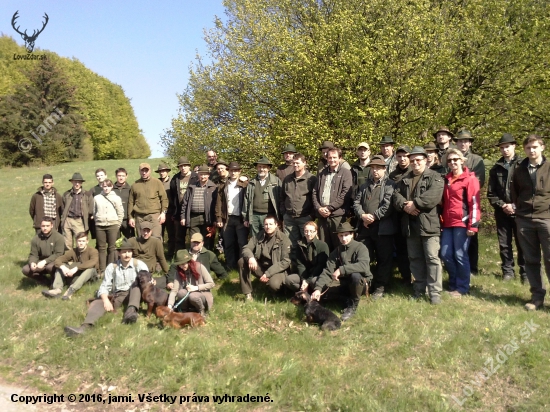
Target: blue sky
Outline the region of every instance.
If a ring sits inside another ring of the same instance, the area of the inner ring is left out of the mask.
[[[0,0],[0,32],[12,36],[20,45],[24,45],[23,39],[11,28],[12,15],[19,9],[18,25],[29,33],[41,27],[44,11],[49,15],[49,23],[36,41],[35,48],[50,50],[61,56],[78,59],[91,70],[122,86],[126,94],[130,99],[140,126],[151,147],[153,157],[162,157],[162,151],[159,136],[169,127],[171,119],[176,116],[178,108],[176,93],[180,93],[185,89],[188,79],[188,68],[198,54],[207,59],[206,45],[203,39],[203,29],[213,28],[215,16],[225,19],[222,0],[189,0],[123,1],[89,0],[81,1],[55,0],[34,1],[22,0]]]

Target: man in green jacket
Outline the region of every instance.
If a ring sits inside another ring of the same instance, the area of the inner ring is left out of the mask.
[[[320,275],[315,285],[312,299],[319,300],[323,289],[332,287],[337,288],[337,292],[347,298],[347,302],[342,317],[342,322],[350,319],[356,312],[362,294],[365,293],[368,282],[372,279],[372,275],[370,271],[370,261],[368,249],[365,245],[353,239],[355,230],[350,223],[346,222],[339,225],[336,231],[341,244],[330,253],[326,267]]]
[[[65,244],[63,236],[53,229],[54,221],[51,217],[46,216],[42,218],[41,227],[41,232],[34,237],[31,242],[31,250],[28,259],[28,263],[22,269],[22,273],[26,276],[35,280],[49,287],[53,281],[55,270],[55,260],[64,253],[65,248]]]

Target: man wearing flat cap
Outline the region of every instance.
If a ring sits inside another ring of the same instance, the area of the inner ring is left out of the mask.
[[[138,234],[141,234],[140,223],[149,215],[153,223],[152,236],[162,240],[162,229],[161,225],[165,222],[168,210],[168,199],[163,184],[156,178],[151,176],[151,166],[147,163],[141,163],[139,166],[139,171],[141,178],[135,181],[131,188],[128,203],[128,209],[129,223],[131,227],[135,227]]]
[[[395,142],[392,136],[386,134],[378,144],[380,147],[380,155],[382,155],[385,161],[388,176],[394,171],[397,166],[397,161],[396,156],[394,152],[394,148]]]
[[[169,271],[169,266],[165,257],[164,252],[163,244],[160,239],[152,237],[152,231],[153,225],[152,218],[148,216],[141,222],[140,226],[141,232],[139,237],[135,237],[129,240],[130,243],[133,247],[133,256],[139,259],[147,265],[149,271],[153,273],[161,270],[165,274]],[[164,288],[166,284],[160,284],[157,286]]]
[[[74,236],[78,233],[89,231],[89,221],[90,217],[93,213],[93,197],[91,193],[84,190],[81,183],[85,182],[80,173],[74,173],[70,181],[73,187],[63,194],[63,212],[61,218],[61,224],[65,241],[66,248],[71,251],[74,246],[73,242]]]
[[[167,251],[166,256],[169,261],[172,259],[175,251],[175,227],[176,223],[170,217],[173,215],[174,211],[173,197],[171,193],[171,180],[172,178],[169,174],[171,170],[170,166],[163,162],[161,162],[156,171],[159,175],[159,181],[163,184],[168,202],[168,207],[165,221],[162,225],[161,239],[164,240],[165,232],[167,236]]]
[[[427,285],[432,305],[441,303],[442,279],[442,269],[439,256],[440,244],[440,222],[437,207],[442,198],[444,185],[443,179],[439,173],[433,171],[426,167],[427,154],[423,148],[415,145],[410,154],[411,170],[398,182],[393,196],[394,206],[401,213],[401,231],[407,239],[407,249],[410,262],[410,267],[414,280],[414,299],[423,298]]]
[[[437,154],[443,166],[446,166],[446,162],[444,163],[443,157],[444,157],[448,149],[456,147],[450,140],[454,137],[454,134],[450,131],[448,127],[444,126],[440,126],[434,131],[433,135],[437,151]]]
[[[198,169],[198,180],[195,184],[189,185],[183,199],[182,204],[180,220],[181,225],[187,227],[191,236],[196,233],[200,233],[207,240],[206,249],[213,250],[213,243],[212,226],[215,230],[215,209],[217,194],[217,186],[209,179],[210,171],[207,165],[203,164]]]
[[[504,133],[496,145],[499,149],[502,156],[490,170],[488,184],[487,197],[494,210],[501,261],[501,268],[504,281],[509,281],[515,278],[513,248],[512,244],[514,239],[518,253],[518,265],[522,283],[526,283],[525,264],[522,250],[518,241],[515,217],[515,208],[512,202],[510,186],[514,172],[523,159],[515,153],[516,141],[514,137],[508,133]]]
[[[369,252],[364,244],[353,239],[355,230],[347,221],[338,227],[335,231],[340,241],[340,245],[330,253],[326,267],[320,275],[315,284],[312,299],[319,300],[322,292],[324,288],[334,288],[340,294],[347,298],[346,306],[342,316],[342,322],[350,319],[356,312],[361,296],[365,291],[371,279]]]
[[[282,152],[285,163],[279,165],[276,171],[277,176],[281,182],[285,180],[283,179],[294,171],[293,160],[294,156],[297,152],[296,147],[292,144],[288,144],[283,148]]]
[[[244,201],[243,214],[244,225],[250,229],[251,236],[256,236],[263,228],[263,222],[266,216],[275,216],[278,222],[282,219],[279,208],[281,187],[281,182],[279,178],[273,174],[269,173],[272,167],[272,163],[265,156],[253,164],[257,169],[257,174],[255,178],[249,181]]]
[[[189,185],[195,185],[198,181],[198,176],[195,172],[191,171],[191,164],[187,157],[183,156],[178,159],[178,165],[179,173],[173,176],[170,183],[170,195],[172,196],[173,214],[169,216],[175,225],[175,252],[182,249],[185,249],[185,243],[187,232],[186,226],[181,226],[181,207],[186,190]]]

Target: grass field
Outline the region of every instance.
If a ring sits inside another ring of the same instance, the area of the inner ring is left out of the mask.
[[[95,184],[94,169],[104,167],[112,177],[116,168],[122,166],[131,171],[129,181],[136,179],[139,159],[61,165],[45,169],[2,169],[0,181],[0,247],[2,282],[0,305],[0,375],[8,382],[29,387],[27,394],[91,394],[132,396],[133,402],[97,406],[96,410],[141,410],[146,409],[199,410],[403,411],[444,411],[454,409],[481,411],[549,411],[548,383],[550,379],[550,318],[548,309],[529,314],[522,307],[531,295],[519,281],[502,284],[496,237],[480,237],[480,264],[483,274],[473,279],[471,296],[456,301],[444,296],[440,306],[409,300],[409,290],[397,282],[385,299],[373,302],[363,297],[357,314],[338,331],[325,333],[302,322],[302,312],[288,302],[288,297],[262,294],[263,287],[255,283],[257,293],[255,302],[244,303],[235,271],[225,282],[217,282],[214,308],[205,327],[186,331],[160,330],[153,315],[149,321],[142,315],[135,325],[121,325],[122,312],[105,315],[91,332],[79,339],[67,339],[62,331],[65,325],[80,325],[86,312],[85,300],[91,296],[100,284],[87,284],[71,301],[47,300],[40,293],[43,288],[23,278],[20,269],[26,261],[33,232],[27,204],[46,171],[53,173],[56,187],[63,192],[71,186],[67,180],[78,170],[87,180],[85,189]],[[269,402],[214,402],[213,396],[238,395],[270,396]],[[175,405],[159,402],[139,402],[138,394],[178,396]],[[208,396],[208,402],[193,402],[193,396]]]

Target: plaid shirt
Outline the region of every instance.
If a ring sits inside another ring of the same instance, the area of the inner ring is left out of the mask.
[[[105,271],[105,276],[97,294],[98,298],[103,294],[114,293],[124,291],[128,291],[136,278],[139,271],[143,270],[148,271],[147,265],[140,260],[132,258],[126,268],[123,267],[120,258],[114,263],[108,265]]]
[[[49,193],[43,190],[41,192],[43,196],[44,206],[44,214],[45,216],[53,218],[54,220],[57,218],[56,207],[56,198],[55,193],[53,189],[50,189]]]

